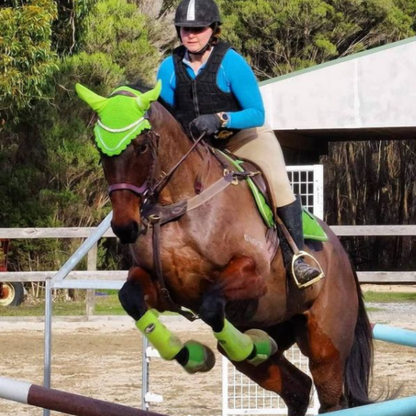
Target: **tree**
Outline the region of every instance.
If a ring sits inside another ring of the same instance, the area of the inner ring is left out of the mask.
[[[88,30],[85,39],[84,51],[88,54],[103,53],[111,57],[114,62],[122,68],[125,74],[126,82],[133,82],[138,78],[148,82],[154,82],[156,70],[160,57],[158,50],[149,41],[149,28],[151,24],[146,16],[142,14],[138,7],[123,0],[99,0],[88,20]]]
[[[21,111],[30,106],[34,99],[47,99],[45,93],[48,86],[47,79],[56,67],[56,54],[51,47],[51,36],[52,24],[57,14],[55,1],[51,0],[34,0],[30,3],[12,7],[0,7],[0,99],[1,123],[3,127],[8,123],[14,124],[18,122]]]
[[[227,1],[219,0],[224,18],[223,32],[225,37],[248,59],[260,79],[271,78],[331,60],[413,35],[413,17],[416,10],[415,6],[404,8],[402,2],[391,0],[334,0],[330,1],[316,0],[260,0],[256,1],[246,0]]]
[[[92,128],[86,128],[92,116],[90,111],[75,94],[74,87],[76,82],[81,82],[103,95],[107,95],[118,85],[135,81],[138,77],[153,82],[159,57],[158,50],[150,43],[149,36],[154,36],[151,21],[142,14],[137,6],[126,1],[103,0],[99,1],[58,2],[59,18],[53,23],[49,32],[51,52],[55,47],[55,70],[41,75],[46,87],[36,96],[31,96],[26,103],[26,109],[30,108],[11,129],[0,132],[0,163],[0,204],[0,223],[7,227],[43,226],[47,227],[66,226],[89,226],[97,223],[110,209],[98,153],[92,140]],[[56,269],[72,250],[68,241],[37,243],[37,250],[30,242],[20,241],[14,245],[12,260],[13,267],[21,269],[35,267],[39,269]],[[9,110],[11,114],[20,115],[25,110],[23,104],[18,113],[15,106]],[[101,253],[100,258],[108,263],[108,259]],[[82,4],[89,9],[76,9]]]

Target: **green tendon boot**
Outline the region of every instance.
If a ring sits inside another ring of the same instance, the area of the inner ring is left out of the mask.
[[[247,331],[243,334],[237,329],[227,320],[225,320],[223,330],[218,333],[214,333],[214,335],[230,360],[240,362],[245,360],[251,364],[256,366],[267,360],[272,355],[277,352],[277,345],[274,340],[269,337],[267,333],[261,330],[252,329]]]
[[[212,350],[206,346],[196,341],[190,341],[185,342],[185,347],[188,351],[189,357],[187,363],[183,367],[189,374],[193,374],[199,372],[207,372],[211,370],[215,365],[216,360],[214,354]]]
[[[166,360],[173,360],[177,354],[181,351],[184,346],[183,345],[179,338],[172,334],[160,320],[155,312],[149,309],[136,323],[136,326],[159,353],[162,358]]]
[[[193,341],[189,341],[182,345],[180,339],[171,333],[165,325],[161,323],[156,313],[149,309],[136,323],[136,326],[165,360],[173,360],[183,349],[187,349],[187,360],[185,364],[181,364],[185,371],[191,374],[198,372],[206,372],[211,370],[215,364],[215,356],[209,348],[199,342]]]
[[[286,265],[291,264],[290,271],[298,287],[303,288],[307,287],[320,280],[325,276],[319,264],[315,258],[308,253],[303,251],[304,246],[304,242],[302,220],[302,207],[299,194],[295,201],[285,206],[277,208],[277,214],[283,222],[294,241],[299,251],[300,252],[294,254],[289,247],[284,248],[288,244],[282,244],[284,259]],[[309,257],[315,261],[319,268],[312,267],[304,261],[303,257]]]

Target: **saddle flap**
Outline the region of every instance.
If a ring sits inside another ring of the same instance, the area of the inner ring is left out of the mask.
[[[255,174],[251,178],[254,183],[257,187],[259,191],[264,197],[266,203],[270,206],[272,206],[272,201],[270,189],[267,179],[263,174],[259,166],[253,162],[240,158],[241,162],[237,162],[244,170]]]

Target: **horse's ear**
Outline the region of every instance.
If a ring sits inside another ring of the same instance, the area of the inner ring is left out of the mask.
[[[138,106],[141,110],[145,111],[149,109],[151,103],[157,100],[160,94],[162,86],[162,84],[161,80],[159,80],[156,85],[153,89],[141,95],[136,98],[136,102]]]
[[[77,93],[79,97],[89,105],[94,111],[98,113],[104,109],[108,102],[108,98],[102,97],[80,84],[78,82],[75,87]]]

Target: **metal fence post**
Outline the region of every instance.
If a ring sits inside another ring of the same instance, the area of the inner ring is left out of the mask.
[[[86,289],[86,317],[88,321],[94,313],[95,305],[95,289]],[[87,262],[87,271],[95,271],[97,268],[97,257],[98,247],[96,242],[88,253]]]

